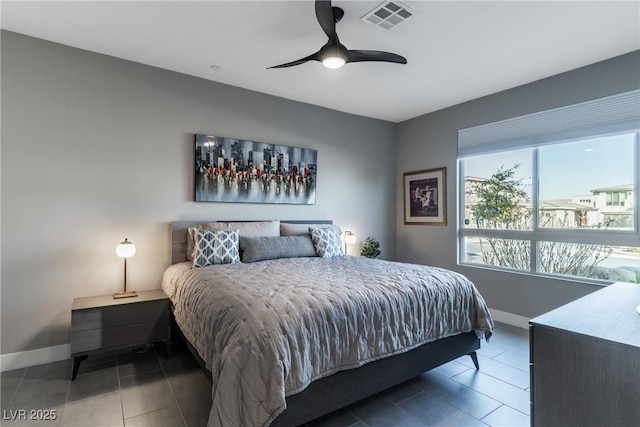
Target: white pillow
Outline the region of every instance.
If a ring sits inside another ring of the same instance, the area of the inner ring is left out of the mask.
[[[219,230],[215,231],[197,229],[195,232],[195,255],[193,261],[193,267],[204,267],[209,265],[235,263],[240,263],[239,248],[239,234],[238,230],[228,231]]]
[[[311,236],[316,252],[318,256],[327,258],[329,257],[344,256],[340,235],[333,227],[317,228],[319,227],[309,227],[309,232]]]

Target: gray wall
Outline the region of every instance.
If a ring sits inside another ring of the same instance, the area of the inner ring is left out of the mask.
[[[395,257],[395,211],[387,208],[394,205],[397,176],[395,169],[395,124],[311,106],[2,31],[1,43],[2,89],[1,214],[1,354],[5,354],[69,343],[70,306],[74,297],[108,294],[122,289],[123,264],[115,254],[115,247],[125,236],[136,244],[137,255],[128,262],[128,287],[139,290],[159,288],[163,271],[170,261],[168,223],[173,220],[206,219],[330,219],[359,235],[359,243],[349,251],[356,253],[367,234],[380,238],[384,258]],[[202,133],[318,149],[319,163],[317,202],[315,206],[193,203],[193,133]]]
[[[526,317],[533,317],[598,289],[598,286],[573,281],[534,277],[530,275],[502,272],[487,269],[463,267],[456,264],[457,244],[456,226],[457,208],[457,175],[456,166],[457,144],[457,130],[482,124],[623,92],[640,88],[640,50],[629,54],[455,106],[400,123],[397,130],[397,171],[400,176],[405,172],[442,167],[447,167],[447,209],[447,227],[403,225],[402,182],[397,183],[397,259],[407,261],[432,264],[459,271],[468,276],[476,284],[491,308]]]
[[[529,318],[595,290],[594,285],[456,266],[456,133],[458,129],[639,88],[640,51],[423,116],[396,125],[290,101],[2,31],[1,42],[2,91],[0,253],[1,355],[68,343],[71,301],[75,297],[106,294],[122,289],[122,261],[115,256],[115,245],[127,236],[139,249],[128,268],[130,287],[140,290],[158,288],[164,268],[169,264],[169,221],[196,219],[331,219],[359,235],[358,247],[368,234],[381,239],[384,258],[437,265],[464,272],[476,283],[492,308]],[[197,132],[318,149],[320,168],[317,203],[313,206],[193,203],[192,162],[193,134]],[[447,227],[403,225],[401,173],[445,166],[448,172],[448,223]],[[396,202],[396,211],[387,209]]]

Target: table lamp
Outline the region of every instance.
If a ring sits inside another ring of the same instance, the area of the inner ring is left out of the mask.
[[[351,245],[356,243],[356,235],[350,231],[345,231],[345,256],[347,253],[347,245]]]
[[[136,250],[135,245],[126,238],[125,240],[119,244],[116,248],[116,252],[117,256],[124,259],[124,292],[117,292],[113,294],[113,298],[116,299],[120,298],[137,297],[138,295],[136,291],[127,291],[127,259],[134,255]]]

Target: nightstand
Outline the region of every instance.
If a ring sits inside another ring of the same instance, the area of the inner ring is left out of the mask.
[[[72,378],[74,381],[81,362],[91,355],[153,343],[158,345],[159,352],[167,359],[165,342],[170,339],[170,306],[168,296],[160,289],[148,291],[139,291],[137,297],[117,299],[110,295],[80,298],[74,299],[72,307],[71,340],[71,355],[74,359]]]

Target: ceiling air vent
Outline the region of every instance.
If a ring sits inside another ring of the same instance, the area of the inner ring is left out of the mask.
[[[361,18],[361,20],[368,23],[382,28],[388,30],[409,18],[415,13],[408,8],[408,7],[398,1],[386,1],[378,6]]]

